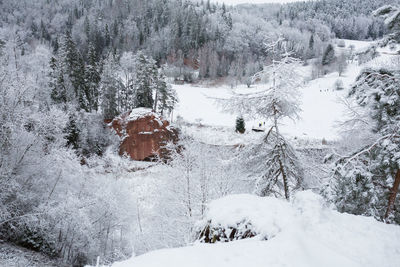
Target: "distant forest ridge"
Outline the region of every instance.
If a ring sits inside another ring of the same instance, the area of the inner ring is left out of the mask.
[[[400,4],[400,0],[363,0],[349,1],[341,0],[298,2],[281,5],[242,5],[234,7],[205,1],[171,0],[60,0],[53,1],[44,0],[0,0],[0,27],[5,29],[7,25],[14,30],[12,38],[18,39],[19,45],[29,49],[28,44],[42,43],[48,45],[56,53],[61,40],[67,31],[71,33],[72,38],[84,60],[88,61],[88,53],[90,45],[94,46],[97,57],[102,60],[110,53],[120,55],[126,51],[134,52],[141,50],[154,58],[159,65],[166,63],[178,65],[182,62],[201,62],[200,78],[215,78],[229,75],[240,76],[247,76],[257,71],[267,58],[263,46],[266,36],[282,35],[288,41],[289,47],[300,59],[307,60],[310,55],[319,56],[333,38],[341,38],[359,40],[378,39],[388,32],[380,18],[371,17],[371,12],[377,8],[386,4]],[[0,33],[0,39],[8,39],[11,33],[3,29]],[[313,39],[313,51],[310,51],[310,39]],[[245,69],[245,73],[237,73]]]

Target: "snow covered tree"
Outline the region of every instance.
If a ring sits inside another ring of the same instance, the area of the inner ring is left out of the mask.
[[[104,118],[109,120],[115,117],[125,110],[119,110],[120,106],[118,105],[119,97],[118,93],[123,89],[123,85],[118,76],[118,67],[117,62],[113,55],[110,54],[106,59],[103,66],[103,71],[101,75],[101,79],[99,84],[101,95],[101,108]]]
[[[171,152],[170,159],[167,163],[163,162],[162,169],[163,179],[157,179],[155,185],[156,191],[154,194],[158,199],[154,205],[157,221],[157,228],[149,234],[148,238],[154,238],[154,235],[160,236],[157,241],[163,242],[167,245],[184,245],[193,241],[193,234],[195,223],[204,216],[207,205],[211,200],[233,193],[242,193],[248,190],[244,185],[239,178],[244,172],[241,168],[235,153],[228,147],[211,145],[195,140],[189,136],[182,134],[179,141],[176,145],[170,144],[166,145]]]
[[[98,110],[99,102],[99,92],[100,72],[100,68],[99,66],[95,48],[93,44],[89,45],[88,57],[88,61],[86,67],[85,77],[85,81],[87,85],[89,108],[91,110],[97,111]]]
[[[340,76],[346,71],[347,67],[347,56],[343,53],[341,53],[337,58],[336,64],[337,70]]]
[[[244,117],[239,116],[236,120],[236,123],[235,128],[236,132],[243,134],[245,131],[245,122],[243,118]]]
[[[307,59],[312,59],[315,55],[315,45],[314,34],[311,34],[308,45],[308,48],[306,56],[307,56]]]
[[[58,64],[58,62],[56,58],[55,57],[51,57],[50,64],[49,82],[49,86],[51,89],[51,98],[54,102],[55,103],[64,105],[64,109],[67,102],[67,94],[64,75],[62,70]]]
[[[67,146],[73,148],[71,149],[78,150],[80,147],[80,141],[81,143],[80,136],[80,130],[77,124],[77,119],[76,114],[70,114],[68,123],[67,124],[65,130],[64,128],[65,133],[65,137]]]
[[[75,104],[78,109],[82,109],[89,112],[89,101],[90,95],[86,84],[85,77],[85,67],[84,62],[82,57],[78,51],[69,31],[68,30],[64,36],[63,41],[59,50],[58,60],[61,73],[65,73],[65,79],[63,79],[65,86],[67,94],[67,102]]]
[[[326,48],[323,54],[322,61],[322,65],[324,66],[329,65],[333,63],[335,59],[335,51],[332,45],[333,44],[329,44]]]
[[[373,15],[376,16],[382,17],[384,18],[384,22],[389,29],[392,30],[400,30],[400,8],[394,6],[388,5],[386,5],[379,8],[373,12]]]
[[[336,162],[334,172],[336,179],[332,180],[331,188],[334,200],[340,211],[373,216],[378,219],[400,223],[400,215],[396,207],[400,205],[400,201],[397,197],[400,181],[400,142],[399,129],[400,113],[399,109],[400,103],[400,74],[398,70],[378,69],[365,69],[359,76],[350,93],[350,97],[354,99],[363,111],[365,115],[361,120],[368,123],[366,128],[363,122],[363,130],[370,129],[369,135],[364,139],[364,145],[349,156],[339,158]]]
[[[272,63],[259,72],[254,75],[253,79],[260,78],[270,81],[265,86],[266,88],[255,93],[240,94],[234,93],[230,99],[226,100],[220,100],[223,104],[226,110],[232,112],[239,112],[255,118],[261,118],[269,121],[271,125],[261,145],[259,146],[264,148],[258,153],[259,157],[254,162],[255,165],[260,165],[267,167],[260,170],[256,184],[256,192],[263,196],[274,194],[289,199],[291,192],[300,188],[303,180],[302,173],[302,169],[297,158],[295,151],[281,133],[279,126],[283,119],[297,119],[300,110],[299,103],[299,93],[298,88],[302,82],[302,75],[298,72],[301,62],[292,56],[286,49],[287,44],[283,38],[276,38],[278,39],[266,45],[266,51],[272,55]],[[266,164],[259,164],[262,160]]]
[[[157,75],[157,67],[154,60],[145,55],[143,52],[139,51],[135,56],[135,86],[134,95],[135,107],[140,107],[153,108],[154,104],[153,93],[156,87]]]
[[[177,95],[175,90],[173,89],[171,85],[166,82],[166,78],[164,74],[160,73],[157,77],[155,94],[154,105],[153,110],[154,110],[162,115],[164,115],[167,111],[167,113],[171,113],[175,106],[178,101]]]
[[[135,55],[131,52],[123,53],[120,59],[120,64],[123,76],[123,86],[120,90],[118,94],[119,98],[119,109],[123,112],[130,110],[134,108],[136,103],[135,96],[136,72],[136,65],[137,63],[135,59]]]

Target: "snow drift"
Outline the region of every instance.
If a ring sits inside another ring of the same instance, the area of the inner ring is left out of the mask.
[[[274,198],[263,198],[251,195],[232,195],[212,202],[209,206],[207,216],[202,223],[207,222],[228,228],[244,221],[251,223],[252,229],[257,235],[253,238],[224,243],[206,244],[197,242],[192,246],[181,248],[158,250],[123,262],[115,263],[112,267],[154,267],[158,266],[171,267],[202,267],[206,266],[231,267],[239,266],[254,267],[274,266],[317,267],[324,266],[361,267],[396,267],[400,266],[400,226],[388,225],[367,217],[343,214],[333,210],[325,204],[321,197],[309,191],[304,191],[296,194],[291,203]]]

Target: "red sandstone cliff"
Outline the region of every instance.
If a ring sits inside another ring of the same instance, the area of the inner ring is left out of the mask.
[[[157,114],[146,108],[137,108],[123,114],[116,118],[111,122],[111,126],[122,139],[120,146],[120,155],[128,154],[133,160],[151,160],[158,156],[165,159],[167,156],[167,150],[163,147],[168,141],[176,142],[178,138],[177,131],[169,125],[169,122]]]

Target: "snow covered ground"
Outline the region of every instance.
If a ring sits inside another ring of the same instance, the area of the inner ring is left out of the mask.
[[[259,235],[251,239],[246,239],[227,243],[207,244],[196,243],[192,246],[181,248],[159,250],[115,264],[112,267],[202,267],[206,266],[213,267],[262,267],[266,266],[277,267],[377,267],[400,267],[400,227],[395,225],[389,225],[376,221],[371,218],[339,213],[326,206],[321,197],[308,190],[297,194],[291,203],[273,198],[263,198],[251,195],[232,195],[215,201],[210,204],[206,219],[225,226],[235,226],[238,222],[245,221],[250,222]],[[268,236],[268,240],[262,241],[260,237]]]
[[[342,120],[345,113],[345,108],[340,99],[346,96],[349,87],[355,80],[361,69],[379,61],[387,61],[390,55],[383,54],[374,61],[363,65],[358,65],[357,61],[350,62],[346,70],[341,77],[335,72],[309,82],[301,89],[302,94],[301,101],[301,118],[298,122],[286,121],[281,129],[292,137],[320,140],[324,138],[328,140],[333,140],[338,138],[339,132],[337,127],[338,121]],[[228,85],[217,87],[209,87],[193,86],[188,84],[186,85],[174,85],[180,101],[174,115],[182,117],[185,121],[207,125],[227,127],[233,129],[235,124],[236,114],[231,114],[223,113],[213,98],[220,98],[229,97],[231,89]],[[344,40],[346,48],[340,48],[336,47],[337,51],[346,49],[349,50],[349,46],[353,44],[355,52],[366,49],[372,42],[360,41]],[[264,121],[250,120],[246,120],[246,125],[247,131],[258,125],[258,123]],[[345,89],[340,91],[334,90],[334,84],[338,79],[342,80]],[[310,76],[311,67],[304,67],[305,74]],[[246,90],[246,85],[241,85],[237,88],[241,90]],[[255,85],[253,89],[257,90],[257,87],[262,87],[262,85]],[[377,49],[379,51],[387,53],[385,49]]]

